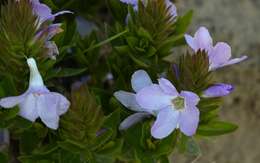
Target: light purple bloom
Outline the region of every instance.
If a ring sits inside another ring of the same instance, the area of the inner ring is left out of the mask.
[[[58,24],[52,24],[46,27],[45,27],[38,32],[34,38],[33,42],[40,39],[44,39],[45,43],[45,47],[47,50],[46,54],[48,54],[46,55],[52,59],[56,59],[56,57],[59,53],[58,48],[55,43],[56,42],[50,41],[56,34],[63,32],[63,30],[60,23],[56,23]]]
[[[200,27],[195,34],[193,38],[192,36],[186,34],[185,37],[187,44],[196,52],[199,50],[204,50],[208,53],[210,66],[209,69],[210,71],[215,70],[222,67],[238,63],[248,58],[246,57],[248,56],[242,56],[241,58],[237,58],[231,59],[232,55],[231,54],[231,48],[228,44],[223,42],[218,42],[214,47],[213,45],[213,41],[209,33],[208,29],[204,27]]]
[[[204,91],[202,96],[208,98],[220,97],[229,95],[234,89],[235,88],[231,85],[229,84],[219,83],[217,84],[216,84],[210,87],[206,90]]]
[[[51,21],[53,21],[55,18],[57,16],[68,13],[73,13],[70,11],[61,11],[57,13],[53,14],[52,13],[51,9],[46,5],[42,3],[39,2],[39,0],[31,0],[32,5],[34,14],[38,16],[39,24],[41,24],[48,20]]]
[[[20,109],[19,115],[33,122],[39,117],[46,126],[52,129],[57,129],[59,122],[59,118],[62,114],[66,113],[70,105],[70,103],[64,96],[60,94],[55,92],[51,92],[46,88],[44,84],[41,76],[39,72],[35,60],[32,58],[28,58],[27,62],[30,69],[30,78],[29,87],[26,92],[19,96],[7,97],[0,100],[0,106],[4,108],[11,108],[18,105]]]
[[[169,8],[169,13],[170,11],[171,15],[173,18],[178,16],[177,13],[177,9],[175,5],[169,0],[165,0],[165,2],[168,8]]]
[[[136,99],[136,94],[131,92],[122,91],[118,91],[114,93],[114,95],[124,106],[133,111],[138,112],[134,114],[133,114],[128,117],[121,123],[119,128],[120,130],[124,130],[137,123],[143,119],[153,114],[153,112],[148,111],[144,109],[137,104]],[[152,85],[152,81],[147,73],[143,70],[137,70],[132,76],[131,82],[133,90],[136,92],[138,92],[145,87],[148,86]]]
[[[63,29],[61,27],[62,24],[58,23],[54,24],[52,24],[46,27],[45,27],[38,32],[37,33],[35,37],[35,40],[43,38],[46,40],[44,41],[48,41],[50,40],[57,34],[63,32]]]
[[[136,96],[137,103],[146,110],[157,112],[157,116],[156,120],[151,129],[152,136],[155,138],[160,139],[164,138],[171,134],[176,128],[180,128],[181,132],[188,136],[194,135],[198,126],[199,120],[199,111],[196,106],[200,99],[197,95],[192,92],[187,91],[183,91],[182,90],[180,94],[173,85],[166,79],[162,78],[158,80],[160,84],[154,84],[146,87],[139,91]]]

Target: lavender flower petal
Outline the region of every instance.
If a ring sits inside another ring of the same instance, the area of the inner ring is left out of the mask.
[[[143,119],[148,117],[152,115],[148,113],[136,113],[134,114],[133,114],[129,116],[120,124],[119,129],[120,130],[125,130],[139,122],[143,120]]]
[[[179,123],[180,130],[187,136],[191,136],[194,135],[197,129],[199,122],[199,116],[200,114],[198,108],[195,106],[190,106],[186,108],[185,107],[184,111],[180,112]]]
[[[31,93],[27,95],[24,101],[23,101],[19,104],[20,112],[19,110],[19,115],[26,119],[31,121],[34,122],[38,117],[38,113],[35,109],[37,108],[36,103],[38,96],[36,95],[35,97],[35,95]]]
[[[24,100],[27,94],[27,93],[22,94],[24,95],[10,97],[2,98],[0,101],[0,106],[4,108],[11,108],[17,105]]]
[[[200,49],[202,50],[206,50],[208,51],[212,48],[213,44],[213,41],[209,33],[208,29],[204,27],[200,27],[197,31],[194,36],[194,39],[193,37],[189,35],[185,35],[185,37],[186,41],[191,48],[196,52]]]
[[[229,84],[219,83],[220,84],[216,84],[208,88],[208,89],[203,92],[203,97],[209,98],[220,97],[229,95],[234,89],[234,87],[233,86]]]
[[[143,108],[149,110],[156,110],[161,109],[170,105],[168,104],[171,104],[172,96],[170,95],[165,94],[162,89],[161,89],[159,85],[155,84],[152,85],[144,88],[142,90],[137,93],[136,98],[138,104]]]
[[[166,5],[169,9],[169,11],[171,15],[173,18],[176,17],[177,17],[177,9],[175,5],[169,0],[165,0]]]
[[[216,45],[209,53],[210,69],[215,69],[222,66],[224,64],[231,58],[231,47],[227,44],[223,42],[220,42],[216,44]]]
[[[38,97],[37,104],[37,111],[39,115],[39,116],[44,124],[48,127],[55,130],[58,128],[59,122],[58,108],[59,104],[59,99],[57,98],[51,94],[45,94],[47,95],[42,95]]]
[[[114,93],[114,95],[117,99],[121,103],[126,107],[133,111],[137,111],[138,112],[143,111],[143,110],[140,106],[136,101],[136,95],[133,93],[128,92],[124,91],[118,91]]]
[[[73,13],[70,11],[62,11],[55,14],[54,13],[53,15],[51,10],[48,6],[44,4],[39,2],[39,0],[32,0],[31,3],[32,1],[33,10],[36,16],[37,14],[39,21],[40,25],[41,24],[44,22],[48,20],[53,21],[56,16],[67,13]]]
[[[174,110],[170,107],[169,107],[162,110],[161,110],[157,116],[156,120],[151,129],[151,133],[153,137],[158,139],[162,139],[166,137],[172,133],[173,131],[177,126],[179,119],[180,112]]]
[[[152,81],[147,73],[148,72],[146,72],[143,70],[139,70],[137,71],[132,75],[131,82],[132,87],[135,92],[137,92],[144,88],[144,87],[148,86],[152,84]]]
[[[184,97],[185,99],[186,105],[189,106],[195,106],[199,103],[200,99],[198,95],[192,92],[186,91],[181,91],[180,96]]]
[[[212,71],[217,69],[220,68],[227,66],[228,66],[239,63],[249,58],[247,57],[249,56],[243,56],[239,58],[236,58],[232,59],[221,65],[210,66],[210,69],[208,70]]]
[[[178,93],[176,89],[169,80],[168,80],[164,78],[162,78],[158,79],[158,80],[160,88],[164,91],[163,92],[172,96],[178,96],[179,93]]]
[[[59,116],[64,114],[68,111],[70,104],[70,102],[66,99],[68,98],[65,98],[62,94],[54,92],[51,92],[51,93],[53,97],[53,98],[57,99],[58,103],[57,110],[57,112]]]

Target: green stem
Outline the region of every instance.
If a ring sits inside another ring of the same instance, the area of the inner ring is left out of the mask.
[[[113,36],[95,45],[90,47],[90,48],[87,49],[82,52],[85,53],[89,51],[104,45],[118,38],[119,37],[120,37],[128,32],[128,30],[126,30]]]

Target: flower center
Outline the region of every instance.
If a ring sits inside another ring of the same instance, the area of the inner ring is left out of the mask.
[[[176,110],[183,110],[185,105],[185,101],[183,97],[178,96],[178,97],[173,99],[172,102],[173,105]]]

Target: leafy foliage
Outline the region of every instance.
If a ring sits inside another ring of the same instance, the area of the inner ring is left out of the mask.
[[[102,112],[101,107],[96,101],[95,97],[93,97],[90,93],[86,85],[82,85],[78,90],[73,90],[71,94],[71,107],[67,114],[64,117],[61,122],[61,125],[60,134],[64,140],[69,140],[74,141],[79,143],[77,144],[90,144],[97,135],[96,134],[100,129],[102,124],[104,120],[104,117]]]
[[[170,70],[169,77],[172,78],[174,84],[178,89],[179,91],[184,90],[186,90],[194,92],[198,94],[199,94],[207,88],[208,88],[211,83],[211,72],[209,72],[209,61],[207,53],[204,51],[199,51],[195,54],[192,54],[192,55],[188,53],[180,58],[179,64],[177,66],[176,64],[172,66]]]
[[[20,117],[18,107],[8,110],[0,109],[0,128],[7,128],[11,134],[10,154],[22,163],[51,163],[55,162],[74,163],[100,163],[129,162],[152,163],[158,162],[165,163],[169,162],[168,157],[174,150],[194,156],[199,156],[201,151],[197,142],[197,137],[187,137],[177,130],[163,140],[155,140],[150,133],[150,128],[154,121],[153,117],[135,125],[125,131],[119,131],[118,127],[121,121],[130,113],[112,97],[115,90],[131,90],[131,74],[139,68],[146,69],[153,80],[165,73],[179,91],[184,90],[192,91],[200,95],[210,86],[214,84],[213,73],[209,72],[209,59],[206,51],[199,51],[193,54],[188,53],[171,63],[165,61],[165,57],[172,55],[172,48],[185,44],[184,35],[191,21],[193,14],[191,10],[183,16],[172,17],[169,9],[163,0],[148,0],[146,5],[139,1],[137,11],[117,0],[75,0],[41,0],[53,9],[53,13],[66,9],[73,10],[74,14],[58,17],[55,21],[62,23],[63,32],[53,38],[59,49],[60,53],[56,60],[51,60],[46,57],[44,44],[47,36],[44,35],[41,39],[35,39],[35,35],[41,30],[47,28],[53,21],[48,21],[40,25],[37,18],[33,12],[30,0],[23,0],[19,3],[13,0],[9,1],[1,5],[0,14],[0,97],[20,94],[27,89],[29,72],[25,61],[26,57],[34,57],[37,61],[42,76],[46,84],[50,89],[57,90],[70,97],[71,106],[69,110],[60,120],[60,128],[56,131],[48,129],[38,120],[33,123]],[[200,111],[200,121],[196,136],[217,136],[232,132],[238,129],[236,125],[220,120],[218,113],[222,103],[222,98],[201,98],[198,107]],[[85,37],[79,34],[79,17],[84,19],[89,30]],[[0,156],[0,162],[8,161],[7,153],[3,152]],[[69,91],[74,82],[81,84]],[[88,24],[95,24],[90,28]]]

